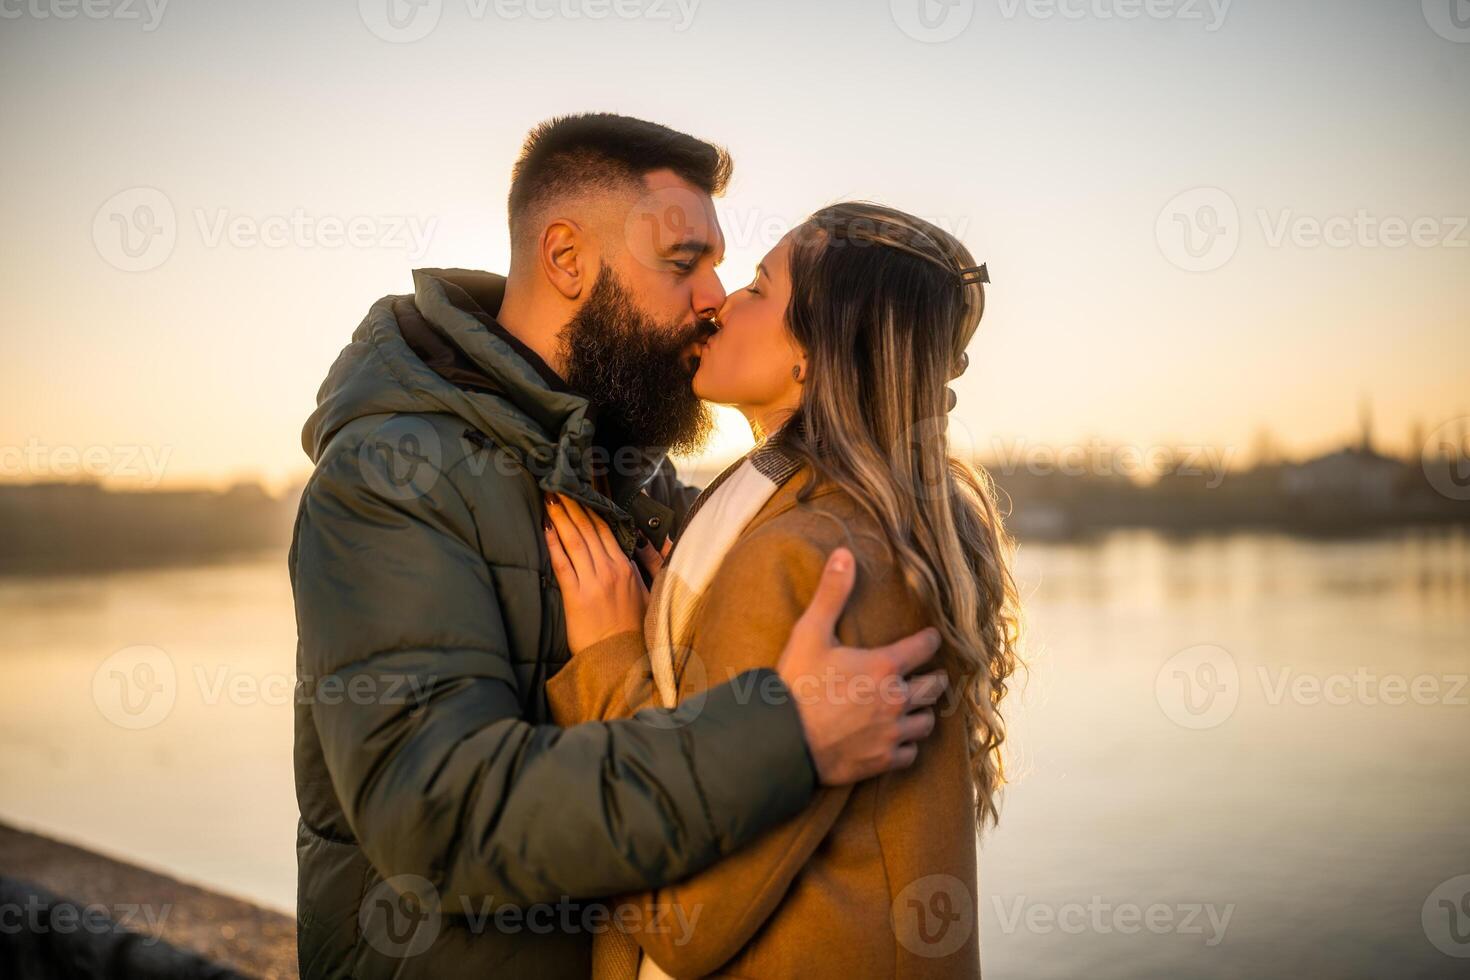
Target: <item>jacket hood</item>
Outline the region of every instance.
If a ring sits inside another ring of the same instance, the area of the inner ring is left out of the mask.
[[[541,487],[604,504],[611,503],[594,489],[582,465],[595,433],[587,398],[555,388],[506,340],[486,325],[498,311],[505,281],[502,276],[467,270],[414,270],[414,296],[387,296],[375,302],[330,370],[317,395],[317,406],[302,430],[303,447],[314,463],[319,462],[333,436],[347,424],[363,416],[399,413],[452,414],[495,443],[534,461]],[[404,335],[428,329],[438,350],[447,351],[459,367],[451,372],[437,361],[432,368]],[[645,450],[632,482],[635,492],[661,464],[664,454]]]

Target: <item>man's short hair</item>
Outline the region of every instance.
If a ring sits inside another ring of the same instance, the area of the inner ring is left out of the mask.
[[[728,153],[721,147],[652,122],[609,113],[590,113],[557,117],[537,125],[528,135],[513,170],[508,206],[509,220],[513,249],[525,220],[553,201],[590,186],[610,189],[640,181],[647,173],[666,168],[711,196],[723,194],[734,165]]]

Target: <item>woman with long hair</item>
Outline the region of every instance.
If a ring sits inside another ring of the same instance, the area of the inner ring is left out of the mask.
[[[837,629],[842,642],[871,647],[932,625],[942,636],[936,660],[951,682],[940,711],[903,717],[914,739],[933,731],[907,767],[853,786],[821,789],[805,811],[704,872],[664,889],[611,901],[609,928],[595,937],[593,959],[596,980],[719,975],[742,977],[975,977],[979,975],[976,831],[997,819],[1005,731],[999,709],[1018,660],[1019,608],[1009,565],[1011,549],[987,476],[951,454],[945,424],[952,397],[947,385],[966,365],[966,350],[983,314],[985,270],[954,237],[922,219],[876,204],[846,203],[824,208],[790,233],[765,257],[750,285],[728,297],[692,382],[700,398],[739,407],[757,435],[757,448],[722,473],[692,507],[675,549],[661,557],[651,593],[602,520],[569,498],[549,499],[546,537],[565,609],[572,660],[547,685],[554,716],[560,725],[631,715],[646,707],[672,707],[755,666],[773,666],[829,560],[857,562],[857,584]],[[803,696],[801,691],[756,690],[748,697]],[[645,712],[649,724],[668,723],[668,713]]]

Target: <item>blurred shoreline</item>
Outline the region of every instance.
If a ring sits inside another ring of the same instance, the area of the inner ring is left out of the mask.
[[[1377,453],[1367,441],[1305,460],[1261,462],[1245,470],[1215,470],[1183,455],[1161,461],[1151,482],[1136,480],[1121,466],[1099,466],[1096,458],[1069,466],[1054,454],[1042,460],[981,461],[996,483],[1011,532],[1021,540],[1076,541],[1124,528],[1151,528],[1182,536],[1256,530],[1312,536],[1359,536],[1407,526],[1470,524],[1470,461],[1465,453],[1410,461]],[[274,496],[257,483],[240,483],[226,490],[113,490],[94,482],[0,483],[0,576],[36,576],[201,564],[285,548],[289,544],[302,484]],[[723,467],[680,469],[684,481],[705,486]]]

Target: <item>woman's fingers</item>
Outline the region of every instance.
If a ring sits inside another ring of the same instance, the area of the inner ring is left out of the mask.
[[[628,560],[626,555],[607,521],[594,512],[581,507],[573,501],[596,531],[603,545],[604,550],[609,559]]]
[[[638,563],[647,573],[651,577],[656,577],[664,563],[664,557],[644,539],[635,550],[635,557]]]
[[[574,499],[558,495],[558,501],[568,513],[591,553],[598,573],[604,576],[603,582],[609,587],[617,588],[631,582],[636,592],[647,600],[647,589],[632,560],[626,555],[607,521]]]
[[[568,512],[591,552],[596,566],[600,572],[613,576],[614,581],[618,573],[631,570],[631,564],[611,528],[603,518],[574,499],[559,495],[558,499]]]
[[[548,495],[546,509],[547,515],[572,565],[579,580],[590,580],[595,578],[597,569],[595,559],[585,539],[559,498],[553,495]]]
[[[549,557],[556,580],[563,594],[574,592],[578,584],[578,577],[554,527],[548,522],[544,528]]]
[[[609,567],[609,557],[606,547],[590,513],[576,500],[557,493],[555,499],[579,532],[598,569]],[[617,554],[622,557],[621,548],[616,548]]]

